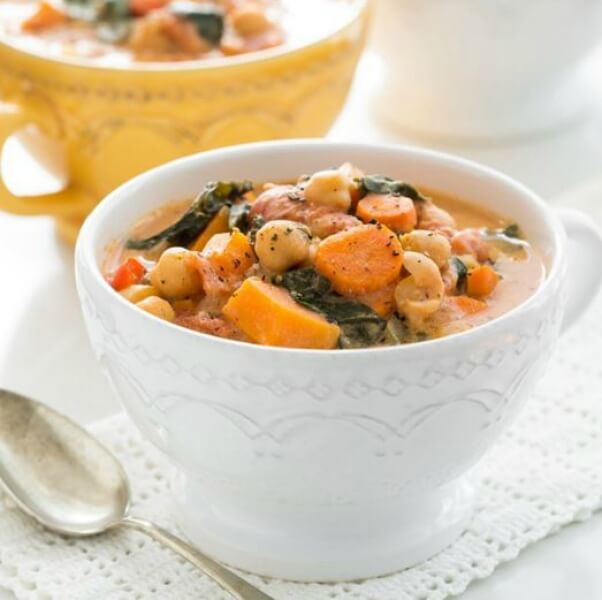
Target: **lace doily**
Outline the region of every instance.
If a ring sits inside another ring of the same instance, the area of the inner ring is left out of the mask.
[[[519,418],[476,469],[481,483],[478,511],[469,529],[454,545],[421,565],[388,577],[337,585],[295,584],[249,576],[250,580],[278,600],[437,600],[462,593],[472,580],[488,577],[499,564],[513,559],[526,547],[574,521],[586,519],[602,505],[602,324],[602,296],[582,324],[562,339],[545,378]],[[229,596],[191,566],[140,533],[124,530],[89,539],[64,539],[43,530],[5,501],[0,502],[0,585],[14,592],[18,600],[141,600],[157,598],[163,600],[229,600]],[[93,431],[122,460],[131,478],[134,495],[134,513],[174,529],[169,490],[170,468],[165,458],[143,441],[124,414],[93,425]]]

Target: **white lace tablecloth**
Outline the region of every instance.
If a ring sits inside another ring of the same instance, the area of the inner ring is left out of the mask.
[[[462,593],[473,580],[489,576],[499,564],[516,558],[523,549],[575,520],[584,520],[602,506],[602,295],[582,323],[563,338],[551,366],[533,397],[512,428],[476,468],[481,487],[478,511],[469,529],[454,545],[421,565],[384,578],[337,585],[296,584],[249,576],[250,580],[278,600],[437,600]],[[19,600],[194,600],[228,600],[229,596],[196,570],[141,534],[126,530],[88,539],[64,539],[45,531],[14,509],[7,500],[0,503],[0,585],[12,591]],[[131,422],[123,414],[93,425],[92,430],[122,460],[131,478],[134,495],[134,513],[174,529],[169,490],[170,466],[162,455],[141,439]]]

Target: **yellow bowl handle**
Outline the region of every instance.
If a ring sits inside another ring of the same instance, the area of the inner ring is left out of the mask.
[[[0,210],[20,215],[47,215],[72,218],[82,215],[89,211],[93,203],[91,199],[81,190],[72,185],[63,190],[56,193],[24,197],[16,196],[11,193],[0,177]],[[20,130],[35,123],[34,118],[18,104],[0,102],[0,147],[3,147],[7,139]]]

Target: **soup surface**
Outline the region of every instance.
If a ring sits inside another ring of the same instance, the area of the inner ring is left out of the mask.
[[[243,54],[279,46],[284,43],[296,44],[322,34],[340,22],[351,3],[343,0],[223,0],[1,0],[0,5],[0,37],[26,50],[45,55],[86,59],[108,66],[126,66],[134,62],[163,61],[182,61]],[[319,2],[321,19],[311,21]]]
[[[461,332],[492,320],[523,302],[537,289],[545,275],[542,259],[523,236],[520,225],[459,200],[384,176],[367,174],[348,162],[337,169],[327,169],[285,184],[238,182],[210,182],[196,199],[169,203],[145,217],[129,233],[127,239],[114,242],[108,250],[103,272],[115,290],[141,309],[178,325],[206,334],[264,345],[320,349],[369,347],[417,342]]]

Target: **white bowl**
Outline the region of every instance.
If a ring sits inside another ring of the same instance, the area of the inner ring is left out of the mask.
[[[260,574],[298,580],[348,580],[385,574],[426,559],[452,542],[465,528],[471,517],[475,492],[467,474],[522,406],[548,361],[563,320],[566,292],[572,292],[571,320],[581,313],[600,283],[575,268],[567,285],[565,229],[557,215],[529,190],[504,175],[451,156],[403,147],[329,143],[322,141],[285,141],[233,147],[182,159],[146,173],[115,191],[94,210],[82,229],[76,253],[78,287],[90,337],[100,361],[123,405],[145,435],[172,458],[180,474],[174,491],[182,531],[204,551],[232,565]],[[284,180],[348,160],[371,172],[384,173],[442,190],[515,218],[543,256],[549,275],[530,300],[489,324],[452,337],[405,346],[349,351],[316,351],[262,347],[199,334],[153,318],[125,301],[104,281],[99,268],[107,242],[124,234],[135,220],[168,200],[194,195],[209,179]],[[591,223],[571,213],[563,213],[582,254],[581,264],[602,251],[602,239]]]
[[[588,87],[584,60],[600,40],[602,31],[602,3],[598,0],[381,0],[377,5],[373,41],[383,60],[384,73],[377,99],[383,112],[409,132],[433,138],[490,140],[543,132],[570,122],[580,115],[594,97]]]

